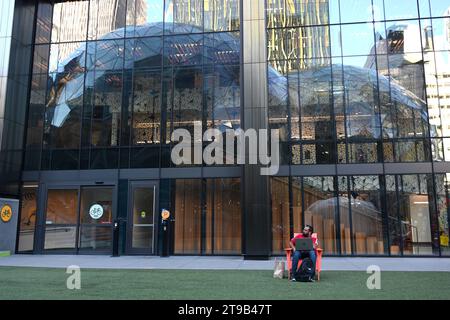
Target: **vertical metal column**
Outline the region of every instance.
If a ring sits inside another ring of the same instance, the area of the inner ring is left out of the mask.
[[[243,106],[243,115],[242,124],[244,130],[251,129],[268,129],[267,60],[267,51],[265,25],[265,0],[243,0],[242,13],[242,54]],[[260,165],[248,165],[249,150],[246,150],[246,164],[243,169],[243,187],[244,237],[244,258],[249,259],[267,259],[270,255],[272,250],[271,213],[270,206],[269,177],[260,175]]]

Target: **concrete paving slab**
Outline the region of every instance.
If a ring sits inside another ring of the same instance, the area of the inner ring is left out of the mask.
[[[125,256],[117,257],[85,255],[14,255],[0,258],[0,266],[10,267],[66,268],[72,265],[76,265],[82,268],[109,269],[131,269],[206,270],[273,270],[275,258],[265,261],[245,260],[240,256],[232,257],[178,256],[163,258],[152,256]],[[325,257],[322,262],[322,270],[349,271],[366,271],[369,266],[374,265],[379,266],[382,271],[429,271],[450,272],[450,258],[381,258]]]

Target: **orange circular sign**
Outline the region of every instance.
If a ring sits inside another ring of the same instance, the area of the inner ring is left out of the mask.
[[[170,215],[170,212],[169,211],[164,209],[161,214],[163,220],[165,220],[169,219]]]
[[[6,223],[10,221],[12,217],[12,209],[9,205],[5,205],[1,208],[0,212],[0,216],[2,221]]]

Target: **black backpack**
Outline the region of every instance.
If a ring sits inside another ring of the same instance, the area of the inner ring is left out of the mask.
[[[303,282],[309,282],[312,278],[314,265],[312,261],[309,257],[303,259],[301,264],[295,276],[296,281]]]

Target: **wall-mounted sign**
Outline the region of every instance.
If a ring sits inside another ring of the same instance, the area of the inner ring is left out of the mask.
[[[0,215],[1,219],[4,223],[8,223],[11,220],[12,216],[12,210],[11,206],[7,205],[5,205],[1,207],[0,211]]]
[[[161,215],[162,219],[164,220],[168,220],[170,216],[170,212],[168,210],[164,209],[163,208]]]
[[[104,211],[102,206],[98,204],[95,204],[91,206],[89,210],[89,215],[93,218],[91,219],[97,220],[101,218],[103,216],[104,212]]]

